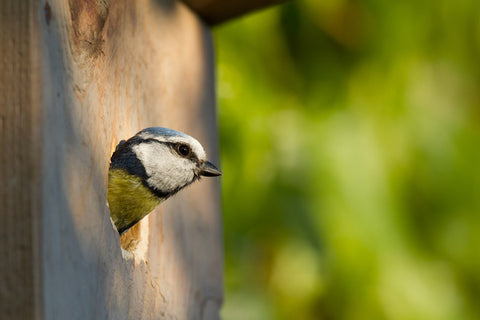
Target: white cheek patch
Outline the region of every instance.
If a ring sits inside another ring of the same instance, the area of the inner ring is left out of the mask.
[[[148,184],[158,190],[165,193],[171,192],[188,184],[194,179],[194,170],[196,166],[193,162],[187,159],[179,157],[170,147],[160,143],[152,142],[145,142],[133,147],[133,150],[143,165],[149,178],[147,180]]]

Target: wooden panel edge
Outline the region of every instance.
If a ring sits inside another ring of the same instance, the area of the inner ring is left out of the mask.
[[[0,47],[0,142],[2,149],[0,160],[0,215],[2,219],[2,228],[0,228],[0,270],[0,319],[42,319],[41,285],[42,279],[41,260],[41,183],[40,179],[41,157],[41,111],[42,107],[40,74],[41,58],[39,31],[40,24],[39,3],[34,0],[24,1],[6,0],[1,2],[0,9]]]
[[[289,0],[232,0],[228,1],[222,0],[183,0],[186,4],[202,18],[205,22],[211,26],[217,25],[247,13],[274,5],[283,3]]]

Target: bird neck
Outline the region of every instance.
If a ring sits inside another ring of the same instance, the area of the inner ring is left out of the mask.
[[[119,232],[121,233],[129,228],[139,221],[154,209],[157,205],[161,203],[163,199],[156,196],[143,184],[140,177],[130,174],[126,170],[120,169],[110,169],[109,173],[108,192],[107,198],[112,218]]]

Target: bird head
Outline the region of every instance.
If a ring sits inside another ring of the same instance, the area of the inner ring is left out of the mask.
[[[198,179],[202,176],[218,176],[222,173],[209,161],[202,145],[191,136],[175,130],[159,127],[152,127],[144,129],[125,142],[120,144],[112,156],[110,169],[118,168],[123,169],[133,175],[140,177],[145,186],[149,188],[154,194],[163,199],[167,198]]]

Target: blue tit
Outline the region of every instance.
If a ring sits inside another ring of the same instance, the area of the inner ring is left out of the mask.
[[[223,174],[211,163],[207,160],[207,156],[201,144],[191,136],[171,129],[159,127],[151,127],[141,131],[126,141],[121,141],[112,156],[109,170],[108,189],[107,197],[112,219],[120,235],[133,226],[148,214],[160,203],[203,176],[211,177]]]

